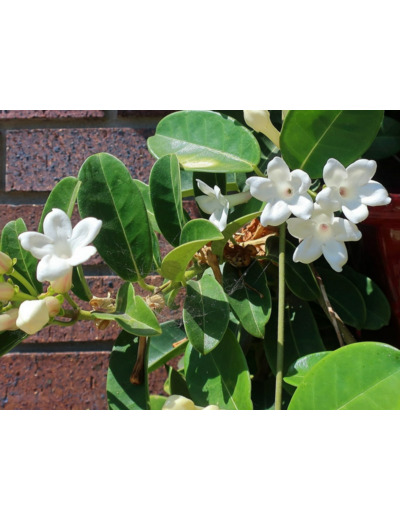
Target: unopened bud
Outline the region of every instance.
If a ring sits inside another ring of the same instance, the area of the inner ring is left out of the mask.
[[[0,252],[0,275],[7,273],[11,268],[13,264],[13,262],[11,258],[6,254],[2,252]]]
[[[61,304],[59,300],[55,297],[51,296],[50,297],[46,297],[43,301],[46,303],[50,318],[57,316],[61,308]]]
[[[18,316],[16,323],[17,327],[28,334],[34,334],[43,328],[49,322],[49,313],[47,305],[44,300],[25,300],[20,306]]]
[[[161,410],[196,410],[196,406],[194,405],[193,401],[182,396],[176,395],[170,395],[166,400]]]
[[[7,330],[17,330],[18,328],[16,324],[16,322],[18,315],[18,309],[14,308],[12,308],[0,314],[0,330],[1,332]]]
[[[6,302],[10,300],[14,295],[15,294],[15,290],[13,286],[9,283],[7,282],[3,282],[1,283],[0,284],[0,301]]]
[[[268,126],[271,125],[270,114],[268,110],[244,110],[244,117],[246,124],[256,131],[263,133]]]
[[[58,293],[62,294],[67,292],[71,289],[72,285],[72,267],[69,272],[65,275],[55,280],[50,282],[51,288],[55,291],[53,292]]]

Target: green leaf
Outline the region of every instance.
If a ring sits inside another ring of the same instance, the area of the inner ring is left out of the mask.
[[[28,281],[38,293],[42,292],[42,284],[36,280],[36,274],[37,260],[33,257],[31,253],[22,248],[18,236],[22,233],[27,231],[26,225],[22,219],[18,218],[17,220],[8,222],[3,229],[1,235],[1,251],[9,255],[13,259],[17,259],[14,269]],[[21,287],[22,290],[26,292],[26,288],[16,279],[12,277],[14,282]]]
[[[141,297],[135,294],[134,289],[131,283],[127,282],[121,286],[118,292],[116,302],[116,309],[115,313],[92,312],[92,315],[99,319],[108,320],[115,320],[124,330],[133,335],[142,336],[152,336],[161,334],[161,328],[156,317],[151,309],[147,305]]]
[[[318,299],[320,295],[319,287],[314,275],[311,270],[310,266],[307,264],[293,262],[293,255],[296,248],[288,241],[286,241],[285,250],[285,278],[286,284],[290,291],[299,298],[309,301],[313,301]],[[275,236],[268,236],[266,242],[266,253],[267,257],[276,263],[278,263],[279,251],[279,237]]]
[[[197,219],[188,222],[184,227],[181,234],[181,245],[176,248],[167,254],[164,259],[161,266],[161,273],[164,277],[173,281],[179,281],[183,280],[185,271],[188,264],[191,260],[194,254],[202,247],[210,241],[216,240],[220,240],[224,237],[211,222],[203,219]]]
[[[149,350],[148,368],[149,372],[153,371],[159,368],[175,357],[183,353],[186,349],[187,341],[182,343],[178,346],[174,348],[174,343],[178,343],[185,339],[185,333],[178,325],[176,321],[168,321],[161,324],[161,328],[162,332],[161,335],[152,337]]]
[[[111,353],[107,378],[107,397],[109,409],[114,410],[148,410],[150,406],[147,371],[147,362],[145,364],[144,384],[136,385],[131,384],[129,379],[137,358],[139,342],[139,338],[130,334],[123,330],[118,337]]]
[[[368,277],[356,271],[348,266],[343,267],[343,275],[355,285],[362,295],[366,308],[366,318],[362,329],[377,330],[389,324],[391,313],[391,307],[385,295],[375,282]]]
[[[239,229],[252,220],[260,215],[262,211],[257,211],[257,212],[242,216],[234,221],[228,224],[223,233],[223,240],[217,241],[212,244],[212,250],[214,254],[222,259],[224,247],[234,233],[236,233]]]
[[[51,192],[47,200],[42,213],[38,228],[38,233],[43,233],[43,223],[46,216],[52,209],[57,208],[63,211],[71,218],[81,183],[76,177],[66,177],[57,183]]]
[[[92,216],[102,220],[103,224],[94,244],[104,261],[123,279],[133,282],[148,275],[151,270],[153,261],[151,228],[149,222],[145,205],[140,190],[131,178],[129,172],[121,161],[111,155],[104,153],[99,153],[88,158],[83,164],[79,173],[79,178],[82,182],[78,195],[78,202],[80,214],[84,217]]]
[[[161,157],[154,165],[151,171],[149,182],[151,201],[157,223],[160,230],[168,242],[175,246],[179,245],[179,238],[182,230],[188,219],[185,215],[182,205],[181,190],[181,178],[179,164],[177,156],[172,154]]]
[[[317,323],[315,319],[308,303],[298,299],[293,296],[287,298],[285,310],[284,345],[285,352],[284,357],[284,373],[288,370],[289,366],[299,358],[312,353],[324,351],[325,347],[319,333]],[[274,305],[270,321],[266,326],[264,346],[267,359],[273,373],[276,373],[277,355],[277,305]]]
[[[185,375],[190,394],[195,404],[199,406],[216,405],[222,409],[249,410],[253,408],[251,400],[251,387],[250,376],[243,352],[233,333],[227,328],[224,338],[214,350],[206,355],[202,355],[189,343],[185,355]]]
[[[157,158],[173,153],[177,155],[179,162],[184,170],[195,171],[206,171],[218,173],[232,172],[236,173],[253,171],[254,167],[260,162],[260,149],[257,141],[250,131],[233,119],[211,111],[180,111],[169,115],[160,122],[156,129],[156,135],[148,138],[148,147],[151,153]]]
[[[161,232],[157,224],[155,217],[150,195],[150,187],[143,182],[137,179],[133,179],[133,182],[139,189],[146,207],[148,218],[151,226],[155,232],[159,233]]]
[[[192,280],[187,283],[187,292],[184,304],[183,315],[183,320],[187,336],[193,347],[202,354],[207,354],[213,350],[219,343],[222,339],[228,326],[230,309],[227,298],[221,286],[212,275],[205,275],[197,282]]]
[[[352,326],[358,329],[364,328],[366,321],[367,312],[365,303],[362,295],[354,283],[353,283],[341,273],[337,273],[331,269],[323,268],[318,265],[317,269],[324,285],[329,300],[333,309],[339,316],[345,324]]]
[[[390,117],[386,116],[383,119],[379,132],[369,149],[365,152],[364,156],[369,159],[373,159],[378,160],[386,158],[396,154],[400,151],[400,122]]]
[[[382,343],[364,342],[350,344],[330,353],[329,355],[322,359],[305,375],[304,379],[295,392],[289,406],[291,410],[301,409],[336,410],[340,409],[355,410],[396,410],[400,409],[400,350]]]
[[[242,326],[248,333],[257,338],[264,338],[265,326],[270,317],[271,311],[271,297],[266,276],[263,269],[257,261],[253,261],[246,270],[240,270],[227,263],[224,265],[223,276],[223,282],[224,288],[228,296],[229,303]]]
[[[157,395],[150,395],[150,409],[153,410],[162,410],[163,405],[164,405],[167,398],[165,396]]]
[[[322,359],[331,353],[331,352],[324,351],[311,354],[304,356],[295,361],[289,368],[286,375],[283,379],[286,383],[296,387],[300,385],[311,368]]]
[[[27,334],[20,330],[14,331],[5,331],[0,333],[0,357],[6,354],[11,350],[17,346],[25,339],[29,336]]]
[[[191,399],[191,397],[187,385],[186,381],[183,375],[172,367],[169,367],[169,372],[168,377],[164,385],[164,391],[170,395],[179,395]]]
[[[301,169],[305,171],[313,178],[322,178],[323,169],[328,159],[335,158],[345,166],[360,158],[373,142],[378,132],[383,116],[384,111],[380,110],[291,110],[287,115],[284,122],[280,138],[280,142],[282,157],[291,169]]]

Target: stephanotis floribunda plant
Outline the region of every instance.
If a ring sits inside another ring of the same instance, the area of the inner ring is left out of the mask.
[[[0,354],[4,354],[31,335],[48,326],[72,327],[79,320],[91,321],[101,330],[114,321],[121,329],[112,351],[107,380],[107,393],[109,409],[162,409],[167,410],[400,408],[400,351],[379,341],[379,330],[389,323],[390,307],[378,284],[357,270],[351,254],[363,240],[361,223],[368,218],[369,207],[390,204],[389,193],[376,178],[377,166],[374,155],[383,156],[384,111],[260,111],[230,113],[214,111],[177,111],[162,119],[147,146],[155,159],[148,184],[135,179],[119,159],[104,152],[88,157],[76,177],[63,178],[54,188],[44,208],[38,231],[27,230],[22,218],[7,224],[2,231],[0,258]],[[84,264],[96,251],[121,281],[117,294],[93,294],[86,281]],[[149,373],[167,367],[163,395],[149,395]],[[178,294],[183,302],[180,319],[165,321],[165,308],[177,309]],[[73,228],[70,219],[76,205],[81,219]],[[376,336],[374,341],[363,341],[364,331]]]

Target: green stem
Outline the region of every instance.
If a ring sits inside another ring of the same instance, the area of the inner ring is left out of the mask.
[[[79,309],[79,307],[76,303],[71,297],[68,293],[63,293],[63,295],[67,302],[75,309]]]
[[[37,299],[37,298],[29,294],[25,293],[21,291],[18,291],[11,299],[11,301],[20,302],[27,300],[33,300]]]
[[[14,269],[13,270],[9,275],[13,277],[25,286],[25,287],[32,296],[37,297],[38,293],[34,287],[30,284],[26,278]]]
[[[253,165],[252,164],[254,172],[259,176],[264,177],[265,177],[265,176],[258,167],[259,166]]]
[[[150,285],[145,282],[143,278],[138,278],[137,283],[144,289],[150,292],[154,292],[156,289],[157,288],[153,285]]]
[[[284,352],[284,330],[285,308],[285,250],[286,228],[286,222],[280,225],[279,234],[279,272],[278,295],[278,320],[277,343],[277,359],[276,376],[275,399],[275,410],[281,410],[282,406],[282,394],[283,374]]]

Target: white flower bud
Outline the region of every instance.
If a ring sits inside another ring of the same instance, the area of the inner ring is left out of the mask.
[[[72,285],[72,267],[65,275],[51,282],[51,286],[53,290],[57,293],[63,294],[67,292],[71,289]]]
[[[55,297],[51,296],[45,298],[44,301],[46,303],[50,318],[51,317],[55,317],[59,312],[61,308],[61,304],[59,300]]]
[[[14,288],[10,283],[6,282],[2,282],[1,284],[0,282],[0,301],[6,302],[10,300],[14,295],[15,294],[15,290]]]
[[[161,410],[197,410],[192,400],[186,398],[182,396],[176,395],[170,395],[166,400]]]
[[[218,406],[214,405],[209,405],[206,407],[202,409],[205,410],[220,410],[220,408]]]
[[[45,300],[25,300],[20,306],[18,316],[16,323],[17,327],[28,334],[34,334],[43,328],[48,322],[50,317],[48,308]]]
[[[0,273],[1,275],[7,273],[11,268],[13,263],[11,258],[6,254],[2,252],[0,252]]]
[[[16,326],[16,322],[18,315],[18,309],[14,308],[13,308],[0,314],[0,330],[1,332],[7,330],[16,330],[19,328]]]
[[[265,129],[271,125],[270,114],[268,110],[244,110],[244,118],[247,125],[253,129],[258,132],[264,133]]]

